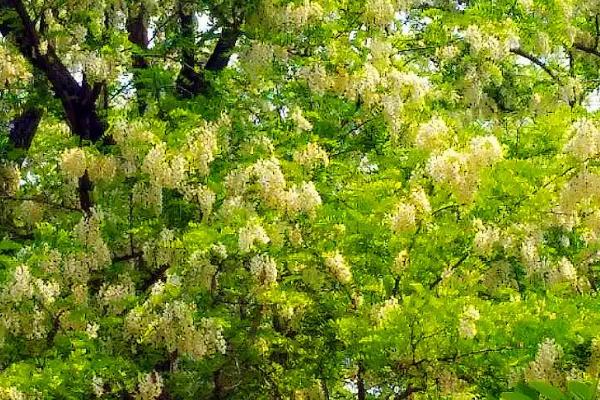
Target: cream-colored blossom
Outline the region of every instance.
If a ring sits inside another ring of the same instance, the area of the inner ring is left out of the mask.
[[[145,374],[141,374],[138,378],[138,383],[137,392],[135,396],[135,400],[154,400],[158,399],[162,392],[164,384],[161,376],[157,371],[153,371],[150,373]]]
[[[421,186],[416,186],[411,190],[410,195],[410,199],[411,203],[415,206],[418,213],[422,215],[426,215],[430,214],[432,210],[430,202],[428,197],[424,190]]]
[[[75,147],[77,148],[71,148],[64,151],[63,152],[60,157],[60,167],[62,171],[65,176],[71,179],[77,179],[84,175],[87,167],[87,158],[85,153],[83,149]]]
[[[254,41],[251,46],[242,56],[242,65],[249,78],[253,80],[265,75],[271,68],[274,58],[274,49],[272,45],[262,42]]]
[[[265,254],[261,254],[253,257],[250,261],[250,271],[258,283],[263,286],[268,286],[276,283],[278,274],[277,269],[277,265],[274,259],[269,256]]]
[[[489,225],[484,225],[480,219],[476,219],[474,222],[474,226],[476,230],[476,233],[474,238],[473,243],[474,248],[477,253],[486,256],[491,256],[494,249],[501,241],[501,233],[499,229],[493,226]]]
[[[293,121],[298,129],[302,131],[311,131],[313,128],[313,126],[304,116],[301,109],[299,107],[295,107],[292,111],[290,115],[291,120]]]
[[[571,131],[573,135],[569,142],[564,146],[563,151],[572,155],[582,161],[598,156],[600,153],[600,131],[592,121],[584,118],[575,122],[572,127]]]
[[[364,22],[371,25],[383,27],[391,23],[395,19],[396,8],[391,0],[366,0],[364,7],[364,12],[362,17]]]
[[[492,135],[486,136],[479,136],[472,139],[470,145],[470,162],[477,168],[484,166],[490,166],[502,159],[503,155],[502,146],[496,137]]]
[[[13,274],[12,282],[8,288],[8,293],[11,300],[18,303],[23,300],[30,299],[33,295],[34,290],[33,281],[29,267],[26,265],[19,265],[15,270]]]
[[[419,126],[415,140],[415,145],[419,148],[430,151],[433,151],[443,149],[447,146],[449,138],[450,130],[443,119],[439,117],[434,117],[429,121],[420,125]]]
[[[269,243],[270,239],[263,227],[257,223],[249,223],[244,227],[239,230],[238,240],[238,244],[240,251],[244,252],[248,252],[254,249],[257,244],[262,245]]]
[[[409,254],[408,250],[405,249],[400,252],[399,252],[395,258],[391,268],[392,272],[396,275],[399,275],[407,269],[410,261]]]
[[[471,339],[475,337],[477,333],[477,329],[476,322],[480,319],[480,315],[478,310],[474,306],[470,305],[464,308],[464,310],[459,321],[459,335],[464,338]]]
[[[417,218],[417,211],[415,205],[405,203],[401,203],[397,205],[395,210],[390,217],[391,226],[393,231],[396,233],[401,233],[413,230],[416,226]]]
[[[343,255],[339,251],[335,251],[324,255],[325,265],[336,280],[343,284],[349,283],[352,279],[352,274],[350,268],[347,263]]]
[[[538,345],[538,351],[534,361],[530,362],[524,373],[526,381],[530,382],[535,381],[539,381],[554,382],[558,376],[556,365],[563,354],[561,346],[557,345],[553,339],[548,339],[548,338]]]
[[[313,170],[321,166],[326,167],[329,163],[329,158],[328,154],[319,144],[311,142],[304,149],[294,152],[293,157],[294,161],[303,166],[309,170]]]
[[[21,178],[21,173],[19,168],[16,164],[12,163],[0,163],[0,194],[12,196],[16,194],[19,189]]]

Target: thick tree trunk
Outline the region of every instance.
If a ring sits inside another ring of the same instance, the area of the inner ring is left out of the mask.
[[[144,56],[137,52],[147,50],[149,45],[148,28],[148,17],[147,12],[143,4],[140,4],[138,10],[129,9],[129,13],[127,21],[128,40],[132,43],[139,47],[132,57],[132,65],[134,69],[133,75],[134,85],[136,92],[138,108],[140,115],[144,113],[148,104],[145,99],[147,88],[141,77],[141,72],[149,67],[149,63]]]
[[[358,400],[365,400],[366,398],[366,388],[364,380],[364,375],[365,371],[363,362],[361,360],[358,364],[357,383],[357,388],[358,392],[357,397]]]
[[[43,113],[42,109],[35,107],[28,107],[18,116],[11,121],[9,133],[9,138],[10,142],[14,147],[19,149],[28,150],[30,147],[42,117]]]
[[[0,34],[11,39],[19,49],[21,53],[32,65],[43,73],[51,84],[56,95],[62,103],[66,116],[67,121],[74,134],[86,140],[97,141],[102,137],[107,125],[99,117],[96,110],[95,102],[100,92],[101,85],[96,85],[92,87],[84,80],[80,86],[58,57],[53,46],[48,44],[46,52],[42,52],[38,35],[22,0],[0,0]]]
[[[178,15],[180,24],[181,34],[185,41],[185,44],[182,49],[182,67],[176,82],[176,90],[178,95],[183,98],[191,98],[198,95],[206,95],[209,91],[210,87],[207,79],[205,75],[206,71],[215,72],[223,70],[228,64],[231,57],[231,53],[240,35],[240,31],[238,27],[223,27],[221,35],[217,42],[213,51],[203,68],[199,68],[195,53],[195,44],[196,26],[194,15],[186,12],[184,5],[180,0],[178,7]]]

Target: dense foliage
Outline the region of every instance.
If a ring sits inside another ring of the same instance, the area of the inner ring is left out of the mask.
[[[600,122],[596,113],[600,75],[600,2],[591,0],[431,0],[0,0],[0,399],[434,399],[507,398],[593,398],[600,367],[600,301]]]

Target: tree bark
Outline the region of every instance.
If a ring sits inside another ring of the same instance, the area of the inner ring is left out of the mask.
[[[85,140],[98,141],[103,135],[107,125],[97,114],[95,103],[100,92],[101,85],[97,84],[92,87],[84,80],[80,86],[67,68],[58,57],[53,46],[49,43],[45,52],[41,51],[40,40],[33,23],[22,1],[18,0],[0,0],[0,33],[5,37],[10,38],[22,54],[32,65],[43,73],[51,84],[56,96],[61,100],[67,121],[73,133]]]
[[[240,35],[240,31],[238,26],[230,27],[222,27],[222,32],[211,55],[202,69],[199,68],[195,53],[195,45],[196,25],[193,14],[186,12],[183,2],[181,0],[178,4],[178,14],[181,30],[181,34],[185,41],[182,51],[182,67],[176,81],[176,90],[178,95],[182,98],[190,98],[200,95],[205,95],[210,91],[210,86],[206,76],[206,71],[214,72],[218,72],[224,69],[228,64],[231,57],[231,52],[235,46]]]
[[[143,55],[137,52],[148,50],[149,43],[148,30],[148,16],[144,4],[139,4],[139,10],[134,10],[130,7],[126,25],[127,27],[129,41],[138,47],[137,51],[133,54],[132,59],[134,87],[135,86],[138,105],[138,110],[140,115],[144,113],[147,107],[147,103],[144,97],[148,89],[141,78],[141,72],[149,67],[149,63]]]
[[[364,379],[364,375],[365,371],[363,362],[361,360],[358,364],[357,383],[358,394],[357,395],[358,400],[365,400],[366,398],[366,389]]]
[[[43,113],[42,109],[34,106],[29,106],[20,115],[14,118],[11,122],[9,133],[9,138],[10,142],[14,147],[19,149],[28,150],[30,147],[42,117]]]

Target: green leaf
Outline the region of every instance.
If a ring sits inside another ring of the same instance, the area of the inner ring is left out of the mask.
[[[14,241],[10,240],[6,239],[8,240],[1,240],[0,243],[0,251],[13,251],[20,250],[22,246],[18,243]]]
[[[594,390],[591,384],[575,381],[570,381],[567,385],[568,390],[570,395],[573,399],[580,400],[594,400]]]
[[[505,392],[501,394],[501,399],[510,400],[532,400],[532,398],[524,394],[517,392]]]
[[[550,400],[563,400],[568,399],[560,390],[549,384],[544,382],[533,382],[529,384],[529,385],[536,390],[541,394],[546,397]]]

